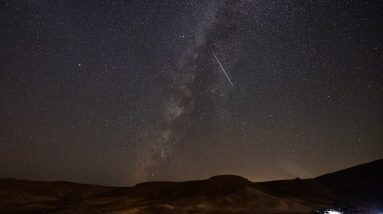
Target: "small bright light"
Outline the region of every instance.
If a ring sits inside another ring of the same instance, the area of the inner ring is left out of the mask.
[[[332,210],[329,210],[325,211],[325,214],[343,214],[343,212]]]

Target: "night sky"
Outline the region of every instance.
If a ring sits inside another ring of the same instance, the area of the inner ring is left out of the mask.
[[[219,174],[235,174],[257,181],[316,176],[383,157],[383,3],[379,1],[324,0],[316,1],[224,0],[220,1],[138,0],[121,1],[35,0],[2,0],[0,5],[0,177],[39,180],[58,180],[109,185],[128,185],[151,180],[180,180],[203,179]]]

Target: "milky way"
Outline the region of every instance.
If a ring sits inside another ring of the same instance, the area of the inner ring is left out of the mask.
[[[166,105],[163,115],[164,122],[164,127],[153,134],[153,140],[149,140],[147,146],[138,155],[136,176],[138,180],[145,180],[157,176],[158,170],[172,154],[175,144],[182,139],[182,132],[186,131],[179,128],[184,127],[188,120],[192,111],[196,111],[198,113],[203,106],[195,105],[195,99],[201,96],[206,96],[210,99],[218,94],[207,90],[210,88],[218,88],[217,75],[207,75],[206,72],[216,72],[216,68],[214,69],[211,64],[212,58],[208,53],[214,48],[224,49],[230,41],[231,33],[233,33],[238,24],[238,18],[240,15],[244,2],[240,1],[223,1],[209,4],[208,14],[204,14],[203,19],[199,21],[203,23],[201,29],[196,30],[194,45],[183,53],[182,57],[179,61],[173,80],[174,91]],[[217,31],[225,32],[225,35],[216,35]],[[232,83],[224,70],[226,76],[232,85]],[[214,52],[214,58],[218,60]],[[214,111],[213,108],[208,111]]]

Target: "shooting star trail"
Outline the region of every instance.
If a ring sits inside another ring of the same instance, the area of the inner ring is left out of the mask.
[[[220,66],[227,79],[233,88],[233,84],[230,78],[223,67],[215,53],[212,51],[212,53]]]

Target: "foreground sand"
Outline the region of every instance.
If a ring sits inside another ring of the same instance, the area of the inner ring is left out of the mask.
[[[320,208],[339,206],[361,209],[378,210],[383,203],[383,160],[373,162],[311,179],[299,179],[258,183],[254,183],[242,177],[231,175],[216,176],[206,180],[179,182],[152,182],[139,184],[133,187],[110,187],[62,182],[44,182],[7,179],[0,180],[0,213],[311,213]]]

